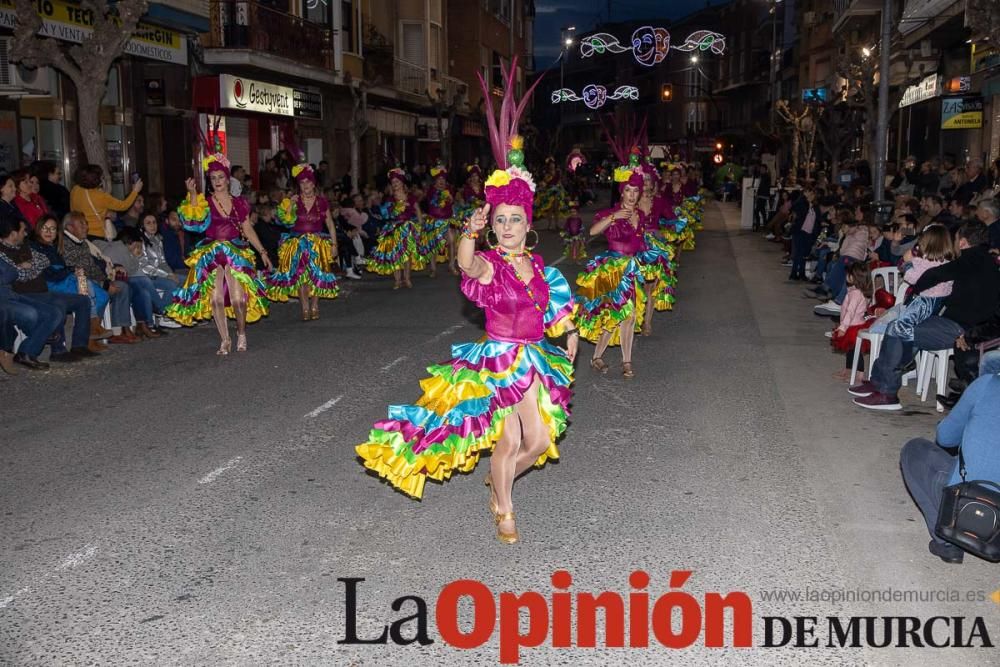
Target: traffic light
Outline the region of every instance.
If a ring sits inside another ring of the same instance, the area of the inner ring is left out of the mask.
[[[721,141],[717,141],[715,146],[716,150],[717,151],[721,152],[723,148],[723,144]]]
[[[666,83],[661,85],[661,102],[671,102],[673,97],[672,92],[672,84]]]

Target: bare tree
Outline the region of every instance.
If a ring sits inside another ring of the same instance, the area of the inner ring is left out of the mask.
[[[370,126],[367,116],[367,95],[370,87],[379,85],[380,78],[376,77],[375,81],[369,82],[363,79],[357,81],[355,86],[349,72],[345,77],[345,81],[351,93],[352,99],[352,113],[349,128],[350,166],[350,173],[354,188],[360,191],[360,145]]]
[[[844,102],[834,104],[824,104],[817,107],[817,137],[830,160],[831,174],[836,174],[839,170],[844,150],[858,135],[858,130],[861,126],[861,112]]]
[[[447,98],[447,92],[444,87],[440,87],[437,92],[437,96],[432,95],[428,90],[427,96],[434,110],[437,122],[441,152],[442,163],[451,171],[451,139],[456,116],[461,106],[462,96],[457,90],[449,102]]]
[[[797,177],[800,160],[807,147],[809,152],[805,156],[806,171],[805,176],[809,178],[809,166],[811,159],[811,154],[815,132],[815,124],[811,117],[811,110],[808,106],[799,111],[793,110],[791,106],[787,100],[778,100],[775,104],[775,108],[779,117],[789,125],[792,135],[791,158],[791,173]]]
[[[79,5],[91,14],[92,30],[79,45],[37,35],[43,25],[36,0],[14,0],[17,19],[11,51],[12,59],[29,67],[50,66],[60,71],[71,80],[76,89],[78,105],[78,122],[87,160],[102,167],[108,173],[107,157],[99,120],[100,103],[105,94],[111,66],[122,54],[125,45],[135,32],[137,24],[148,8],[148,0],[118,0],[112,3],[107,0],[80,0]]]

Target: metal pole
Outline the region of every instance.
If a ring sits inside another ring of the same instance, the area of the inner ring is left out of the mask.
[[[890,60],[890,46],[892,23],[892,0],[884,0],[882,9],[881,38],[879,49],[880,61],[879,70],[878,111],[875,146],[873,148],[875,163],[873,183],[873,197],[877,206],[884,199],[886,170],[887,133],[889,118],[889,82]]]
[[[776,131],[776,112],[775,107],[777,100],[776,89],[777,59],[776,55],[777,47],[777,0],[772,0],[771,4],[772,22],[772,37],[769,64],[770,62],[770,91],[769,95],[770,105],[769,116],[772,133]]]

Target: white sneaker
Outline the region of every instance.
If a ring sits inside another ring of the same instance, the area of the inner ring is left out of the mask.
[[[837,304],[832,299],[814,308],[814,313],[821,315],[839,315],[841,311],[841,306]]]
[[[824,336],[832,339],[833,335],[833,332],[831,331],[826,331],[825,333],[824,331]]]
[[[178,323],[167,317],[160,316],[156,316],[155,321],[156,326],[171,329],[175,329],[182,328],[182,325]]]
[[[765,240],[773,240],[776,238],[774,234],[773,233],[769,233],[764,236]]]
[[[348,268],[345,272],[346,277],[355,280],[360,280],[361,276],[356,273],[353,268]]]

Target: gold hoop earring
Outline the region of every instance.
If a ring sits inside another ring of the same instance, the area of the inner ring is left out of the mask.
[[[538,233],[535,229],[529,229],[529,233],[535,233],[536,239],[535,243],[529,245],[525,244],[525,251],[529,252],[533,251],[540,241]]]
[[[496,249],[499,245],[499,240],[495,232],[491,227],[486,231],[485,238],[486,242],[490,249]],[[493,235],[496,242],[491,242],[490,237],[491,232]]]

